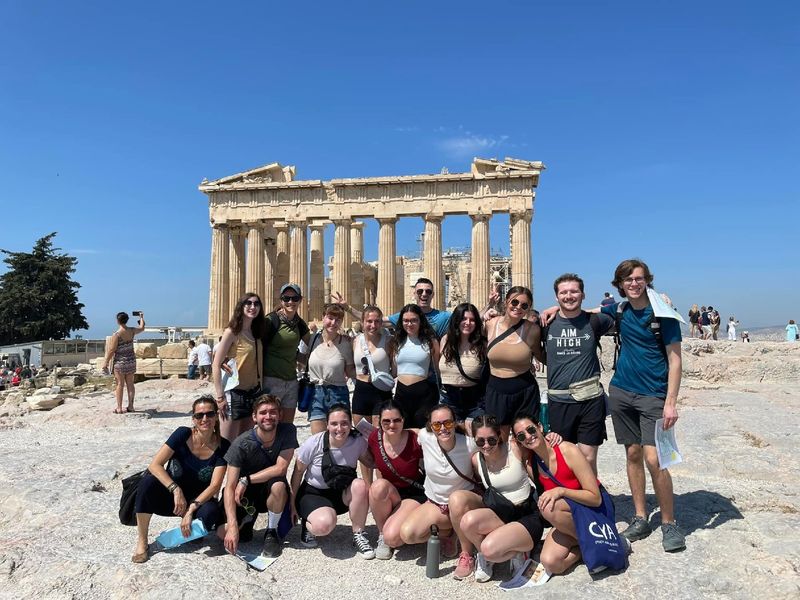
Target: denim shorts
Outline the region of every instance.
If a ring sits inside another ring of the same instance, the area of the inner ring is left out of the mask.
[[[315,385],[314,396],[308,414],[308,421],[326,420],[328,409],[335,404],[345,404],[349,410],[350,404],[349,389],[345,386],[321,385]]]

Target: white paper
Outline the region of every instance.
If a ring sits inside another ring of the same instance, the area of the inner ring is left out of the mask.
[[[500,583],[497,587],[504,591],[511,591],[524,588],[536,587],[545,584],[550,578],[542,564],[532,560],[528,559],[512,576],[510,580]]]
[[[664,418],[657,420],[655,426],[655,441],[660,469],[666,469],[683,461],[682,455],[680,454],[675,436],[676,425],[667,430],[664,430]]]
[[[368,437],[376,428],[372,425],[373,424],[362,417],[360,421],[356,424],[356,428],[363,436]]]
[[[258,571],[263,571],[278,559],[276,558],[269,558],[262,555],[258,555],[247,553],[241,550],[235,555],[245,562],[251,567]]]
[[[230,376],[223,368],[222,371],[221,382],[223,387],[223,391],[227,392],[237,387],[239,384],[238,370],[236,364],[235,359],[230,359],[227,363],[231,370]]]
[[[647,292],[648,298],[653,309],[654,316],[656,317],[673,318],[684,324],[686,324],[685,320],[675,308],[669,304],[653,289],[648,287]]]

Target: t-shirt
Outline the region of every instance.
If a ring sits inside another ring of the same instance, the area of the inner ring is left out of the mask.
[[[279,317],[279,328],[275,331],[269,314],[266,320],[266,332],[264,336],[264,376],[273,377],[288,381],[297,379],[296,358],[299,342],[308,330],[307,324],[298,317],[291,325]]]
[[[603,306],[610,305],[615,303],[615,301],[613,297],[606,297],[600,302],[601,306]]]
[[[629,305],[623,310],[620,325],[621,347],[616,370],[610,384],[630,392],[665,399],[667,391],[668,365],[655,336],[647,325],[653,314],[653,308],[649,304],[644,309],[638,310]],[[661,318],[661,335],[665,346],[681,341],[680,323],[676,319]],[[615,316],[618,303],[601,309],[603,313]]]
[[[197,350],[196,348],[192,348],[189,352],[188,354],[187,361],[187,365],[197,365],[199,360]]]
[[[709,325],[710,325],[710,313],[707,311],[703,311],[700,316],[700,324],[704,326]]]
[[[240,468],[241,475],[250,475],[275,465],[279,456],[284,450],[298,448],[297,431],[295,425],[288,423],[277,423],[275,438],[269,448],[265,448],[256,434],[255,428],[241,434],[235,439],[225,457],[228,463],[232,466]]]
[[[352,340],[344,335],[340,335],[330,347],[324,341],[320,333],[319,337],[315,334],[309,343],[313,343],[313,349],[309,358],[309,377],[311,382],[323,385],[346,386],[345,366],[354,366]]]
[[[600,374],[600,365],[596,349],[601,341],[596,337],[589,314],[583,311],[575,318],[564,318],[559,313],[547,328],[547,338],[544,342],[547,355],[547,380],[548,388],[554,390],[566,390],[570,384],[585,380]],[[614,325],[614,317],[601,313],[595,317],[599,326],[598,332],[605,335]],[[571,403],[577,402],[568,394],[553,394],[548,391],[548,400]]]
[[[424,484],[426,497],[436,503],[441,504],[448,504],[450,495],[457,490],[470,490],[474,488],[474,484],[464,479],[455,472],[447,460],[435,434],[424,429],[420,429],[418,439],[423,450],[425,471],[426,475]],[[456,444],[453,450],[449,451],[448,455],[461,473],[468,477],[474,477],[471,459],[472,454],[477,450],[473,438],[455,434]]]
[[[397,473],[411,480],[421,480],[419,462],[424,456],[416,434],[412,431],[408,431],[408,438],[405,446],[402,451],[396,458],[390,459],[393,466]],[[380,429],[375,429],[369,434],[368,445],[375,462],[375,466],[380,472],[382,477],[394,485],[397,489],[411,487],[409,483],[397,477],[387,465],[382,456],[378,443],[378,435],[382,433]]]
[[[313,435],[306,440],[297,451],[297,459],[308,466],[303,477],[307,483],[318,489],[329,489],[322,475],[323,439],[325,431]],[[359,459],[367,449],[367,440],[362,434],[349,436],[341,448],[330,447],[331,460],[335,464],[345,466],[356,467]]]
[[[216,467],[226,467],[226,453],[231,445],[227,440],[221,437],[219,445],[210,458],[204,460],[199,458],[192,453],[187,444],[192,435],[192,428],[183,426],[175,430],[165,442],[174,452],[173,459],[179,462],[181,471],[180,475],[171,474],[182,489],[187,499],[194,498],[205,490],[211,482],[213,471]]]
[[[451,313],[447,311],[441,311],[437,309],[432,309],[431,311],[425,314],[426,318],[438,337],[436,338],[441,338],[447,331],[448,324],[451,316]],[[389,316],[388,319],[395,327],[398,327],[400,315],[399,312]]]
[[[209,366],[212,364],[212,360],[211,349],[208,344],[202,343],[197,345],[195,349],[197,353],[200,366]]]

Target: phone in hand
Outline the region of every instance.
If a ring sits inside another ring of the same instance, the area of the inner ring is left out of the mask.
[[[132,314],[134,316],[141,316],[141,311],[133,311]]]

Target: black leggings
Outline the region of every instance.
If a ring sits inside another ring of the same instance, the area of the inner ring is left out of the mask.
[[[162,516],[174,516],[174,496],[152,474],[146,473],[141,480],[137,492],[135,506],[135,513],[154,514]],[[201,505],[195,513],[194,517],[201,520],[208,531],[213,531],[216,526],[224,521],[218,501],[213,497]],[[195,496],[191,494],[186,497],[187,504]],[[182,487],[185,494],[189,492],[188,488]]]
[[[395,393],[395,403],[399,406],[407,428],[420,428],[425,427],[427,421],[428,413],[432,407],[439,403],[439,395],[436,385],[428,380],[423,380],[408,386],[398,381]]]

